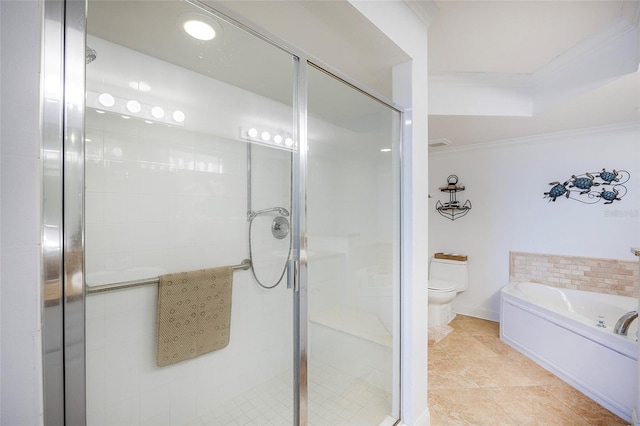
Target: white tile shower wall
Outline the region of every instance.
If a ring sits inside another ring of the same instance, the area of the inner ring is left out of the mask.
[[[365,296],[370,299],[373,295],[370,290],[373,282],[369,272],[376,274],[386,272],[380,276],[392,277],[392,230],[391,221],[393,216],[392,187],[388,181],[382,184],[376,157],[370,156],[340,155],[323,153],[321,156],[312,144],[310,148],[315,155],[310,157],[309,170],[310,176],[323,176],[322,181],[310,178],[308,202],[310,251],[331,251],[342,254],[347,258],[345,274],[340,279],[343,284],[332,289],[339,292],[331,297],[339,306],[368,311],[385,318],[391,315],[393,304],[391,293],[392,279],[385,283],[390,292],[374,303],[367,303]],[[380,280],[376,280],[376,287],[383,286]],[[368,279],[362,280],[364,270]],[[385,159],[387,169],[391,164]]]
[[[393,329],[392,253],[390,249],[392,238],[392,186],[381,177],[378,161],[380,153],[375,156],[366,153],[328,152],[311,142],[309,168],[308,220],[310,257],[309,262],[309,357],[311,361],[325,364],[372,385],[385,392],[392,388],[392,349],[351,334],[346,329],[355,325],[337,323],[330,327],[318,324],[313,318],[324,311],[337,309],[345,315],[375,314],[391,333]],[[387,156],[383,161],[386,168],[391,167]]]
[[[499,320],[499,290],[509,281],[509,251],[634,260],[629,250],[640,241],[639,217],[640,159],[640,129],[637,122],[624,125],[556,133],[503,144],[484,145],[468,149],[433,151],[429,156],[430,207],[429,218],[429,252],[457,252],[469,255],[469,289],[457,296],[455,303],[456,312],[493,320]],[[590,205],[563,198],[551,203],[542,194],[550,189],[549,182],[564,181],[573,175],[603,169],[626,169],[631,175],[626,196],[612,204],[599,203]],[[465,217],[452,221],[440,216],[435,209],[435,201],[448,198],[438,190],[449,174],[456,174],[467,190],[458,194],[459,201],[471,200],[473,208]]]
[[[88,111],[87,120],[87,145],[86,250],[87,281],[117,281],[127,274],[150,275],[238,263],[248,255],[246,164],[246,145],[239,141],[227,140],[178,129],[131,121],[123,125],[114,125],[122,118]],[[162,419],[181,425],[250,388],[292,367],[292,310],[290,293],[283,284],[269,291],[259,288],[248,271],[234,272],[234,285],[230,345],[222,350],[164,368],[155,367],[155,331],[157,291],[153,286],[88,296],[86,312],[88,417],[91,424],[153,424]],[[261,148],[253,152],[254,176],[259,192],[256,203],[289,207],[289,153]],[[257,247],[273,251],[286,251],[288,239],[272,245],[270,231],[255,233]],[[271,278],[280,269],[284,259],[279,255],[263,266],[264,273]],[[265,221],[259,231],[271,222]]]
[[[40,147],[41,139],[41,108],[40,99],[41,77],[43,1],[20,2],[3,0],[0,4],[0,85],[2,89],[0,125],[0,185],[1,200],[0,211],[1,259],[0,291],[1,295],[0,318],[0,424],[43,424],[43,385],[42,374],[43,356],[41,318],[42,305],[40,268],[41,248],[41,214],[42,208]]]

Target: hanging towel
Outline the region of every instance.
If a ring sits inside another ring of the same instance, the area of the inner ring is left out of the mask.
[[[163,275],[159,277],[157,321],[157,342],[156,361],[158,366],[166,366],[226,347],[229,343],[230,329],[233,269],[231,266]]]

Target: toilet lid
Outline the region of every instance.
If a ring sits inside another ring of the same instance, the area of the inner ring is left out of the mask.
[[[428,280],[428,289],[432,291],[443,292],[447,292],[456,290],[456,284],[450,281],[442,280]]]

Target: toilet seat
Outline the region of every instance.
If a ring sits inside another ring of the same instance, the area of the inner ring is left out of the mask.
[[[441,293],[455,291],[456,289],[456,284],[450,281],[433,279],[428,281],[428,290],[431,292]]]

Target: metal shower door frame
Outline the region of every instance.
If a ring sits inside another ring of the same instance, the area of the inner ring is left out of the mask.
[[[42,308],[43,328],[44,422],[49,425],[86,424],[85,402],[84,277],[84,161],[85,39],[86,3],[81,0],[45,0],[43,12],[43,47],[41,103],[42,107],[42,191],[43,201],[42,224],[42,292],[44,303]]]
[[[43,211],[42,234],[43,241],[42,294],[53,289],[54,296],[43,305],[43,360],[45,407],[44,418],[47,425],[86,425],[85,344],[84,231],[84,135],[86,22],[87,5],[85,0],[44,0],[43,73],[42,101],[43,137],[43,169],[51,172],[52,179],[43,181]],[[309,66],[322,69],[357,90],[403,114],[402,107],[360,86],[329,66],[263,31],[259,32],[244,24],[221,6],[222,13],[196,0],[186,0],[245,30],[290,54],[294,59],[294,141],[298,145],[293,155],[291,214],[292,254],[288,267],[288,284],[293,288],[294,360],[294,425],[308,425],[308,339],[307,324],[308,320],[307,198],[308,148],[307,139],[307,81]],[[401,385],[393,391],[400,393]]]

